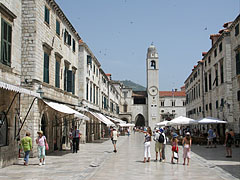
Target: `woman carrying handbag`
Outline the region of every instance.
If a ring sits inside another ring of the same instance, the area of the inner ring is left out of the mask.
[[[36,142],[38,145],[38,152],[39,162],[40,160],[39,166],[45,165],[45,150],[48,150],[49,149],[48,144],[46,138],[43,134],[43,131],[39,131],[37,132],[39,136],[38,137],[36,140]]]

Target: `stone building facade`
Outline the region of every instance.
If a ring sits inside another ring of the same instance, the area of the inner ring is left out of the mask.
[[[236,71],[239,67],[235,64],[240,60],[237,60],[237,56],[239,43],[238,37],[235,33],[236,26],[232,24],[234,23],[230,22],[223,25],[224,29],[219,31],[219,33],[217,34],[210,35],[210,39],[212,40],[212,46],[209,51],[203,53],[203,57],[193,69],[192,72],[185,82],[186,90],[187,115],[192,118],[197,119],[208,116],[217,118],[228,122],[227,126],[239,132],[239,127],[238,123],[239,115],[239,104],[237,98],[237,93],[239,89],[237,75]],[[239,15],[234,22],[235,25],[239,22]]]
[[[30,131],[34,146],[31,156],[37,156],[35,140],[37,137],[37,131],[43,130],[48,140],[50,148],[50,152],[54,150],[61,149],[63,144],[69,145],[68,140],[68,132],[70,128],[75,125],[79,126],[82,131],[84,131],[85,122],[73,117],[73,115],[61,113],[50,107],[44,102],[53,102],[67,105],[73,108],[78,105],[78,96],[76,92],[78,88],[78,43],[81,38],[57,4],[53,0],[39,1],[24,0],[15,2],[10,0],[6,1],[1,1],[0,5],[1,25],[1,43],[1,52],[0,75],[1,122],[0,131],[1,139],[0,152],[0,168],[17,161],[19,145],[18,139],[24,136],[26,131]],[[41,93],[42,97],[37,93]]]
[[[234,131],[239,133],[240,131],[240,14],[230,25],[229,30],[230,28],[230,36],[231,46],[232,62],[231,60],[232,68],[232,90],[233,114]]]
[[[101,113],[107,116],[110,116],[118,118],[119,111],[120,95],[121,90],[117,91],[111,80],[111,74],[106,74],[101,67],[101,65],[90,49],[86,43],[81,40],[79,46],[79,93],[79,106],[81,106],[83,111],[91,120],[86,124],[86,130],[87,142],[90,142],[94,140],[102,138],[103,131],[108,132],[108,128],[105,124],[101,122],[101,119],[94,117],[91,112]]]
[[[171,120],[180,116],[186,116],[186,98],[185,89],[183,86],[179,92],[177,89],[170,91],[159,91],[159,102],[160,108],[159,106],[160,117],[160,121]]]

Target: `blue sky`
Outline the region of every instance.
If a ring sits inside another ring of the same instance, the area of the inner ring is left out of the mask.
[[[202,57],[201,55],[203,51],[208,51],[212,45],[208,35],[218,33],[219,29],[223,29],[222,25],[226,22],[232,21],[236,18],[240,11],[240,0],[83,0],[55,0],[78,32],[81,38],[86,42],[101,64],[105,73],[112,73],[112,80],[131,80],[146,87],[146,57],[147,49],[153,41],[159,53],[159,86],[160,90],[170,90],[173,88],[180,88],[186,79],[190,74],[193,67]]]

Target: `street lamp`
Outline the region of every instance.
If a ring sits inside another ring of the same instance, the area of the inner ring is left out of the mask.
[[[40,97],[42,98],[44,94],[44,92],[42,88],[42,84],[41,86],[40,84],[36,92],[39,93]]]

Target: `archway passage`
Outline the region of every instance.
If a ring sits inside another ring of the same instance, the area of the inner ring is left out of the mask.
[[[136,121],[135,126],[138,127],[144,127],[145,125],[145,119],[143,115],[139,114],[136,116],[135,123]]]
[[[121,120],[126,121],[124,122],[128,123],[128,119],[126,118],[122,118]]]
[[[47,120],[45,116],[47,115],[43,114],[41,121],[41,130],[42,130],[44,135],[47,136],[47,133],[46,135],[47,132],[46,133],[47,128]]]

